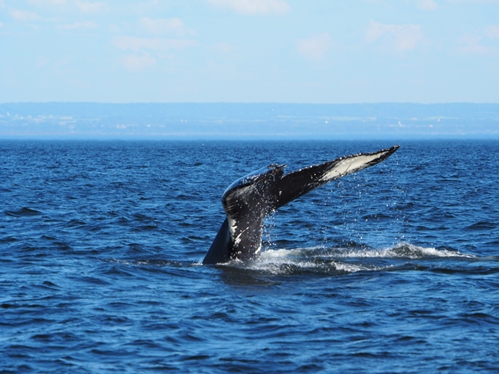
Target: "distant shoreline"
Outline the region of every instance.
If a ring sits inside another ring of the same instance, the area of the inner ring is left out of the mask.
[[[452,103],[446,104],[381,103],[377,104],[303,104],[257,103],[141,103],[122,104],[101,103],[8,103],[0,104],[0,139],[36,139],[169,140],[358,140],[383,139],[499,139],[499,104]]]

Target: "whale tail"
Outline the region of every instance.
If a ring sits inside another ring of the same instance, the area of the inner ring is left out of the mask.
[[[343,157],[317,165],[301,169],[284,175],[285,165],[273,164],[250,174],[238,180],[228,187],[222,198],[222,203],[227,217],[220,228],[202,264],[223,263],[234,259],[249,260],[255,257],[260,251],[264,217],[273,211],[314,189],[335,180],[377,164],[383,161],[395,152],[399,147],[399,145],[372,153],[363,153]]]

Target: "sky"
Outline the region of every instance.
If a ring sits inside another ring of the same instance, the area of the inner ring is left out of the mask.
[[[294,103],[354,103],[403,102],[426,103],[470,102],[499,103],[499,0],[165,0],[0,0],[0,103],[23,102],[99,102],[120,103],[143,102],[271,102]]]

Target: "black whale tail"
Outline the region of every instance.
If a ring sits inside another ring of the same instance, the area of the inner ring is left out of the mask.
[[[363,153],[343,157],[321,164],[301,169],[284,175],[280,181],[274,185],[273,194],[276,198],[274,210],[290,202],[314,189],[337,179],[375,165],[386,159],[396,151],[400,146],[396,146],[373,153]]]
[[[224,263],[233,260],[250,260],[260,252],[264,217],[271,212],[316,188],[335,180],[382,162],[396,151],[399,145],[373,153],[362,153],[339,158],[325,163],[301,169],[284,175],[284,165],[274,164],[250,174],[234,182],[223,194],[222,203],[227,216],[221,227],[202,264]]]

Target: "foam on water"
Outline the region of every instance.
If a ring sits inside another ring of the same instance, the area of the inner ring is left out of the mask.
[[[473,258],[473,255],[459,253],[459,251],[446,249],[439,249],[432,247],[423,247],[414,245],[407,243],[399,243],[393,247],[382,249],[370,249],[366,250],[364,249],[358,250],[335,248],[327,250],[328,255],[332,257],[357,258],[399,258],[418,259],[440,257],[456,257]]]
[[[308,272],[322,274],[338,274],[351,273],[360,271],[377,270],[376,268],[362,265],[344,263],[333,260],[304,260],[290,258],[286,256],[275,256],[269,257],[263,256],[254,261],[245,263],[238,261],[233,261],[223,265],[225,266],[236,267],[277,275],[296,274]]]
[[[285,274],[301,272],[312,272],[336,274],[341,273],[351,273],[361,271],[381,271],[391,269],[398,264],[390,263],[370,263],[369,259],[404,260],[411,260],[441,258],[474,258],[475,256],[458,252],[454,250],[418,246],[407,243],[399,243],[393,247],[382,249],[371,249],[329,248],[317,247],[290,249],[268,249],[262,252],[258,259],[250,262],[232,261],[225,265],[266,272],[273,274]],[[356,261],[354,263],[348,261]]]
[[[407,243],[399,243],[393,247],[382,249],[367,249],[333,248],[315,247],[299,249],[287,249],[267,250],[262,253],[262,258],[268,259],[286,257],[284,258],[301,257],[313,257],[350,258],[407,258],[414,259],[434,257],[457,257],[474,258],[475,256],[468,254],[463,254],[455,250],[443,249],[439,249],[431,247],[423,247],[414,245]]]

